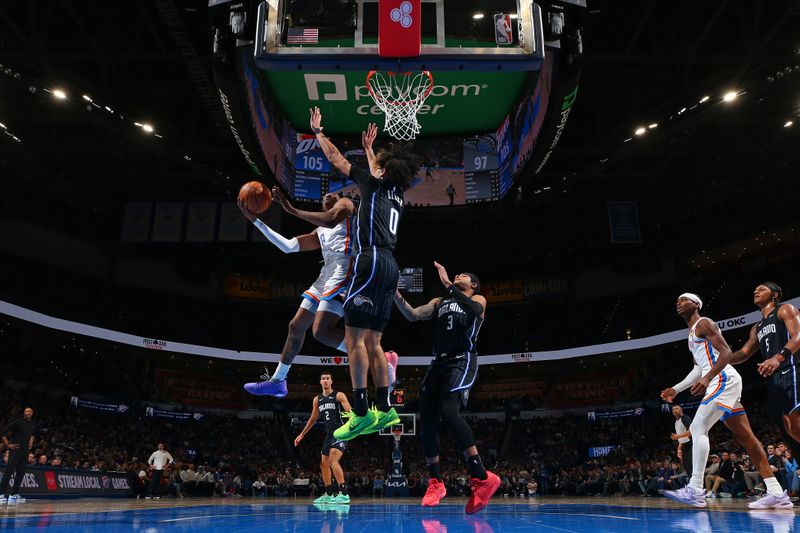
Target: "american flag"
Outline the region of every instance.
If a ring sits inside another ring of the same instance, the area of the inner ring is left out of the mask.
[[[318,44],[318,28],[289,28],[287,34],[287,44]]]

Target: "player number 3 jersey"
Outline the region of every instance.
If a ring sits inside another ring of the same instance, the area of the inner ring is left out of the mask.
[[[436,321],[434,336],[433,354],[438,355],[457,355],[467,352],[476,353],[475,345],[483,320],[480,316],[476,316],[466,312],[453,297],[442,299],[436,307],[434,317]]]

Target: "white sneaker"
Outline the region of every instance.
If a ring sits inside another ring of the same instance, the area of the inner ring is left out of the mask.
[[[793,509],[794,506],[789,497],[786,490],[784,491],[781,496],[777,497],[767,493],[761,498],[748,504],[749,509]]]
[[[160,500],[160,498],[161,497],[157,496],[153,498],[156,500]]]
[[[8,497],[4,495],[0,495],[0,505],[9,503],[8,502]]]
[[[13,505],[23,503],[25,503],[26,499],[16,494],[14,495],[9,496],[8,501],[7,500],[8,505]]]
[[[152,499],[151,498],[150,496],[147,496],[143,499],[148,500]]]
[[[664,496],[676,502],[693,506],[694,507],[703,508],[707,506],[706,497],[707,497],[705,489],[698,493],[692,486],[686,486],[684,488],[672,491],[663,491]]]

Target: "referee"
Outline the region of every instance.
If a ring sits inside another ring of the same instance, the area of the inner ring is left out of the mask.
[[[692,420],[689,416],[684,413],[680,405],[673,405],[672,409],[672,413],[675,418],[675,433],[671,434],[671,439],[677,442],[677,454],[688,477],[691,479],[693,469],[692,460],[692,449],[691,434],[689,430]]]
[[[19,496],[19,489],[24,478],[25,470],[28,465],[28,454],[34,447],[35,437],[38,432],[38,425],[32,419],[34,413],[32,407],[25,407],[22,418],[15,420],[0,430],[0,437],[6,448],[10,451],[8,461],[0,483],[0,503],[16,504],[25,502],[25,499]],[[15,474],[14,483],[9,497],[8,487],[12,473]],[[12,443],[7,437],[11,433]]]

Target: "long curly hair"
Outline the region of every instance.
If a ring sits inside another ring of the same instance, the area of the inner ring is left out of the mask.
[[[401,145],[392,143],[389,148],[380,150],[376,155],[377,165],[384,170],[383,179],[386,184],[400,186],[404,191],[410,188],[412,182],[421,167],[422,161],[421,157],[411,152],[411,144]]]

